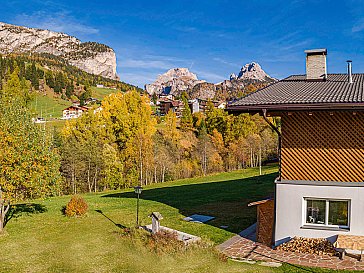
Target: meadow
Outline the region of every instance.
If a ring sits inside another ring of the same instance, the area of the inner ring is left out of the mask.
[[[227,260],[215,251],[216,246],[255,222],[256,215],[255,208],[246,206],[249,202],[258,200],[272,194],[277,167],[273,166],[263,167],[263,175],[259,176],[259,170],[255,168],[197,178],[187,179],[146,186],[141,194],[140,207],[140,225],[150,224],[151,220],[148,216],[152,211],[159,211],[163,216],[162,225],[199,236],[203,239],[204,244],[181,250],[156,251],[145,243],[146,232],[134,229],[136,222],[136,196],[132,189],[81,195],[89,205],[88,213],[85,217],[69,218],[62,214],[62,209],[70,199],[70,196],[55,197],[44,200],[36,200],[14,205],[14,214],[7,224],[5,234],[0,236],[1,253],[0,260],[0,272],[333,272],[335,271],[299,267],[286,264],[277,269]],[[183,221],[184,217],[195,213],[211,215],[217,218],[205,224],[191,223]],[[133,231],[133,236],[124,233],[127,229]],[[225,229],[221,228],[222,224],[229,227]]]

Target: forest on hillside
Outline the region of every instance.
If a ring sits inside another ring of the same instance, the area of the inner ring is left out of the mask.
[[[170,180],[205,175],[212,173],[257,166],[262,162],[277,158],[277,137],[261,117],[244,114],[233,116],[209,103],[205,112],[192,115],[186,99],[182,97],[185,105],[181,118],[177,119],[173,112],[168,113],[164,120],[158,119],[152,115],[149,97],[142,95],[134,89],[113,94],[103,99],[100,111],[89,111],[77,119],[69,120],[62,129],[56,130],[48,126],[40,126],[31,122],[30,112],[28,108],[34,91],[32,87],[32,80],[27,80],[27,65],[25,70],[17,63],[12,72],[8,71],[4,77],[0,93],[0,163],[2,170],[0,177],[0,185],[8,197],[14,200],[19,200],[71,193],[91,192],[164,182]]]
[[[92,96],[91,95],[90,87],[100,84],[106,87],[111,87],[124,92],[131,90],[135,90],[139,92],[143,92],[143,90],[135,86],[122,82],[106,78],[88,73],[66,63],[62,58],[49,54],[38,54],[32,53],[31,55],[27,54],[17,54],[2,56],[0,54],[0,86],[9,79],[10,74],[16,70],[20,80],[26,80],[30,82],[29,89],[40,93],[45,93],[46,86],[53,91],[55,95],[66,100],[78,100],[82,101]]]

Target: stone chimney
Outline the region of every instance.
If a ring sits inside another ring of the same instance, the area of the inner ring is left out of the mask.
[[[326,63],[327,49],[313,49],[311,50],[305,50],[306,56],[306,80],[311,81],[322,81],[326,80],[327,76],[327,68]]]

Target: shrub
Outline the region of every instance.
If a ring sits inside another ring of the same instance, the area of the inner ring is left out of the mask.
[[[70,217],[75,216],[80,216],[85,215],[88,209],[88,206],[86,202],[82,197],[76,195],[74,196],[73,196],[66,206],[65,211],[65,215]]]

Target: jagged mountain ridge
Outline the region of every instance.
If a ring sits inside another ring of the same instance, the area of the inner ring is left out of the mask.
[[[267,75],[258,63],[252,62],[242,67],[238,75],[231,74],[230,79],[215,84],[206,82],[206,81],[198,79],[197,75],[191,72],[186,68],[174,68],[169,70],[165,73],[158,76],[157,80],[151,84],[146,84],[145,89],[149,95],[170,94],[175,96],[179,96],[186,91],[190,98],[211,99],[230,99],[238,97],[250,90],[246,90],[249,85],[253,85],[257,87],[261,87],[277,80]]]
[[[242,67],[236,79],[245,80],[259,81],[264,82],[262,81],[271,82],[275,81],[277,80],[271,77],[263,70],[259,64],[255,62],[251,62]]]
[[[21,53],[46,53],[61,57],[71,65],[75,66],[89,73],[102,76],[111,79],[120,80],[116,73],[116,56],[114,50],[106,45],[101,44],[94,42],[87,42],[83,43],[75,37],[62,33],[46,30],[13,25],[0,22],[0,54]]]
[[[145,85],[145,89],[147,93],[151,95],[155,94],[159,95],[163,93],[173,94],[173,95],[181,93],[184,91],[186,91],[197,84],[205,82],[205,81],[198,80],[197,75],[191,72],[186,68],[174,68],[167,71],[166,73],[159,75],[154,83]]]

